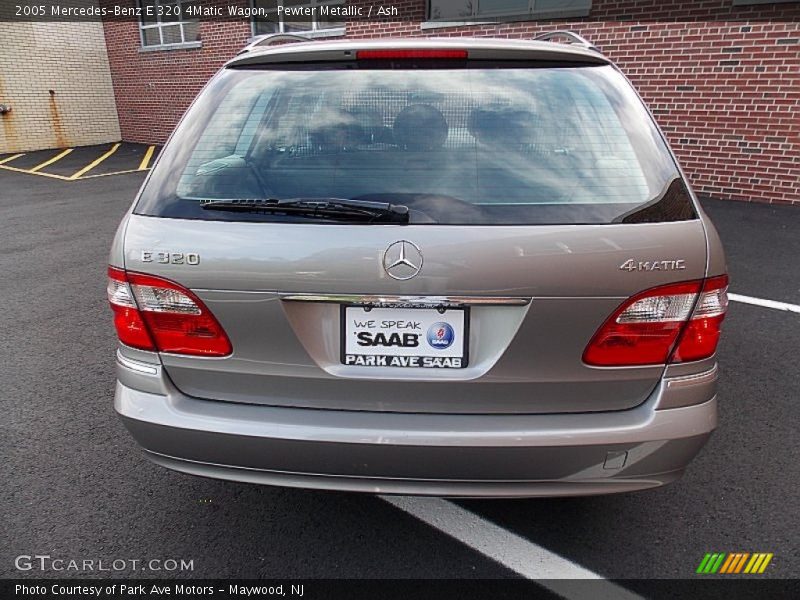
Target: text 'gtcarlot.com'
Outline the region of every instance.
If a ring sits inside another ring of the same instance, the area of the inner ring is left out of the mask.
[[[114,572],[137,571],[166,571],[170,572],[194,570],[194,560],[176,559],[77,559],[55,558],[50,555],[18,555],[15,560],[15,568],[20,571],[53,571],[76,572]]]

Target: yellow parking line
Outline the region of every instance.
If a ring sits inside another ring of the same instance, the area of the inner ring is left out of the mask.
[[[80,180],[84,180],[88,179],[105,177],[109,176],[126,174],[139,172],[142,170],[138,169],[133,169],[113,172],[97,174],[95,175],[87,175],[80,178]]]
[[[151,159],[155,150],[155,146],[149,146],[139,166],[139,170],[146,170],[148,167]]]
[[[70,181],[72,178],[64,176],[48,173],[38,172],[32,172],[26,169],[21,169],[5,165],[0,165],[0,169],[31,175],[41,176],[63,180]]]
[[[80,177],[97,166],[112,155],[117,151],[121,144],[117,142],[110,150],[88,165],[80,170],[69,177],[70,180],[74,180]]]
[[[0,160],[0,165],[11,161],[15,159],[25,155],[24,153],[19,153],[21,154],[16,154],[9,157],[3,158],[5,159]]]
[[[30,169],[29,172],[34,173],[49,165],[54,163],[72,152],[72,148],[66,149],[54,157]]]

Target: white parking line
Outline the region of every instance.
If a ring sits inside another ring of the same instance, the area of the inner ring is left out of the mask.
[[[800,313],[800,305],[798,305],[782,302],[729,293],[728,298],[734,301],[759,306],[769,308],[797,313]]]
[[[385,501],[468,546],[472,549],[497,562],[527,579],[534,580],[544,587],[565,598],[585,598],[590,591],[594,600],[615,599],[641,599],[641,597],[566,559],[451,502],[438,498],[391,496],[381,496]],[[575,580],[602,580],[593,582],[590,590],[586,581]]]

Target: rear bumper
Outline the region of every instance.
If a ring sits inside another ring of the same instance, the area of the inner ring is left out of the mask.
[[[668,381],[662,382],[647,402],[631,410],[607,413],[539,415],[473,415],[413,414],[315,410],[246,405],[194,399],[179,392],[159,373],[126,373],[130,365],[120,365],[114,405],[126,426],[153,462],[185,473],[239,481],[298,487],[378,493],[484,497],[562,496],[623,492],[660,486],[677,479],[705,442],[717,424],[717,402],[714,396],[699,404],[656,411],[670,392]],[[129,385],[143,377],[160,379],[157,386],[151,378],[144,392]],[[687,383],[683,381],[680,393],[685,393]]]

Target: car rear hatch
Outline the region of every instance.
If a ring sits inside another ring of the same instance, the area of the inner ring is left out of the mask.
[[[265,65],[225,70],[209,86],[163,152],[126,227],[124,269],[159,276],[190,290],[214,316],[230,341],[232,352],[222,358],[160,352],[167,374],[180,391],[197,398],[268,405],[370,411],[480,413],[544,413],[624,410],[644,402],[660,380],[666,359],[637,366],[591,366],[583,355],[594,335],[623,302],[646,289],[683,281],[702,280],[706,274],[706,242],[703,226],[663,140],[632,89],[612,67],[597,62],[555,64],[551,61],[493,62],[413,56],[383,60],[372,55],[354,70],[341,64]],[[408,223],[361,215],[336,205],[337,199],[408,207]]]

